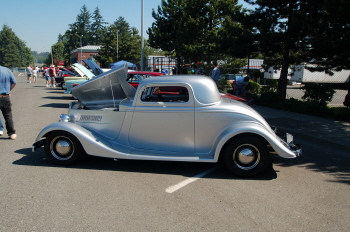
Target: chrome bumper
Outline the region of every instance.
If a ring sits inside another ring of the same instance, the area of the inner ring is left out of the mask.
[[[43,140],[40,140],[36,142],[32,145],[32,152],[34,152],[39,148],[43,146],[45,142],[45,139],[41,139]]]
[[[295,154],[296,156],[300,156],[302,153],[302,148],[300,144],[295,144],[293,140],[293,135],[289,133],[283,132],[279,130],[276,127],[272,127],[272,128],[275,132],[277,136],[281,139],[283,144]]]

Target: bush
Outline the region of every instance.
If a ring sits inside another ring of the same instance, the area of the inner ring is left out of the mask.
[[[250,95],[254,100],[254,104],[260,105],[273,108],[294,112],[311,115],[317,116],[343,121],[350,122],[350,108],[340,107],[328,107],[326,103],[322,102],[314,101],[302,101],[294,98],[281,100],[278,97],[277,93],[273,92],[269,92],[263,93],[260,96],[256,95]]]
[[[322,104],[326,104],[331,101],[335,92],[331,87],[319,84],[315,83],[317,84],[307,84],[301,89],[303,89],[305,93],[303,97],[301,98],[303,99],[310,102],[317,102]]]
[[[276,80],[269,80],[268,85],[263,86],[261,89],[261,93],[273,92],[277,92],[278,85],[278,81]]]
[[[249,81],[249,82],[246,88],[247,92],[249,92],[253,94],[258,94],[262,91],[260,91],[261,89],[261,85],[254,81],[250,80]]]

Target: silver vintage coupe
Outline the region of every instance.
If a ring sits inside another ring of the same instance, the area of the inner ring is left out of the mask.
[[[293,138],[289,133],[279,137],[275,132],[261,116],[249,106],[234,100],[221,97],[215,84],[211,78],[204,76],[192,75],[151,77],[141,81],[137,90],[126,82],[127,66],[119,69],[106,72],[72,89],[72,95],[79,100],[69,104],[68,114],[61,114],[59,122],[48,125],[38,135],[32,147],[33,151],[44,145],[45,153],[49,160],[58,165],[70,165],[82,158],[85,154],[120,159],[207,162],[217,162],[221,160],[232,173],[242,176],[253,176],[264,170],[270,164],[270,153],[276,153],[283,158],[294,158],[301,154],[301,147],[293,143]]]

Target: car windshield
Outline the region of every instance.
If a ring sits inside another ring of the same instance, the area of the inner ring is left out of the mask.
[[[142,81],[145,77],[143,75],[137,74],[128,74],[127,77],[127,82],[138,82]]]

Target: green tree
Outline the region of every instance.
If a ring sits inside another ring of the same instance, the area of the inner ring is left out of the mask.
[[[102,67],[106,67],[105,68],[109,67],[109,64],[113,63],[117,57],[116,53],[117,49],[117,28],[115,24],[108,26],[107,25],[104,38],[102,42],[102,46],[99,50],[99,56],[96,57],[96,60],[100,62]]]
[[[0,65],[2,65],[10,68],[26,66],[28,63],[33,64],[34,59],[31,53],[31,50],[27,47],[23,41],[18,38],[11,28],[6,25],[5,24],[0,32]]]
[[[106,26],[108,23],[104,22],[102,15],[101,17],[100,11],[98,7],[96,7],[96,8],[92,15],[92,21],[90,31],[91,40],[90,43],[92,45],[100,45],[102,42],[105,32]]]
[[[50,62],[45,64],[48,65],[52,63],[51,59],[53,60],[53,64],[57,65],[56,63],[59,61],[64,61],[65,59],[64,43],[62,42],[57,42],[56,44],[52,45],[51,49],[52,53],[53,54],[49,53],[48,56],[49,59],[46,60],[46,62],[48,61]]]
[[[312,27],[311,33],[309,37],[311,46],[311,56],[316,64],[318,64],[317,71],[325,71],[332,74],[334,70],[337,71],[343,69],[350,69],[350,46],[349,48],[350,40],[350,1],[342,0],[322,0],[322,4],[317,12],[317,18],[315,15],[317,25]]]
[[[127,23],[123,17],[119,17],[113,24],[107,27],[106,33],[102,42],[102,47],[99,51],[99,56],[95,58],[104,66],[102,67],[108,67],[108,65],[118,60],[125,60],[133,62],[140,59],[140,47],[141,39],[136,28],[132,27]]]
[[[64,59],[65,63],[70,63],[70,55],[71,51],[81,46],[83,46],[89,44],[92,40],[90,36],[91,20],[91,15],[87,9],[85,5],[83,5],[80,11],[80,15],[79,13],[76,18],[76,22],[69,24],[69,28],[65,33],[64,35],[59,37],[59,39],[61,39],[64,44],[64,51],[65,57]]]
[[[210,55],[215,59],[218,59],[220,53],[226,52],[225,47],[221,46],[223,39],[222,33],[223,31],[223,24],[225,20],[235,14],[235,12],[240,10],[240,7],[237,7],[237,0],[221,0],[217,1],[209,0],[162,0],[161,6],[158,6],[157,13],[154,9],[152,15],[155,21],[147,32],[149,36],[149,46],[160,49],[176,56],[179,62],[183,58],[186,60],[202,60],[203,54]]]
[[[295,0],[244,0],[247,2],[258,6],[251,16],[259,44],[260,50],[264,56],[264,63],[268,66],[273,66],[277,68],[281,67],[281,74],[279,79],[277,92],[280,99],[285,99],[286,93],[288,70],[290,64],[298,64],[304,61],[310,61],[310,45],[309,38],[310,32],[315,23],[319,19],[315,18],[318,8],[319,10],[323,0],[311,0],[307,1]]]

